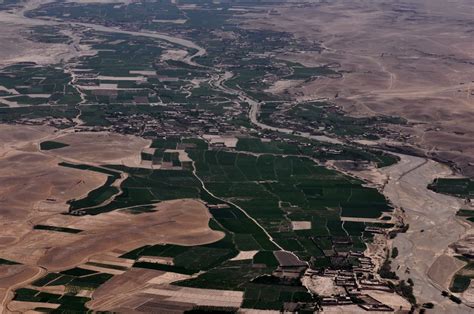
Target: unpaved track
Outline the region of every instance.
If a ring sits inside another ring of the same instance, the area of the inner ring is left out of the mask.
[[[281,250],[284,250],[271,236],[261,224],[255,219],[247,213],[244,209],[232,202],[223,200],[223,199],[218,197],[206,188],[204,181],[197,175],[197,171],[194,162],[193,163],[193,174],[200,183],[203,190],[205,190],[208,194],[224,203],[228,203],[231,204],[240,210],[245,216],[251,220],[265,233],[269,240],[271,242],[278,248]]]
[[[13,292],[16,288],[20,287],[25,284],[33,281],[40,278],[46,273],[44,269],[40,267],[37,267],[37,272],[32,276],[20,282],[15,283],[15,285],[9,287],[5,290],[3,298],[0,304],[0,314],[6,313],[10,313],[13,312],[8,310],[8,304],[11,300],[13,297]]]
[[[436,304],[434,312],[441,313],[472,313],[472,309],[464,305],[458,305],[441,295],[442,287],[430,279],[427,274],[430,267],[438,257],[446,251],[449,245],[462,237],[466,231],[465,226],[455,219],[455,213],[463,205],[460,199],[437,193],[427,189],[427,185],[436,177],[443,177],[453,174],[448,167],[434,161],[422,158],[404,155],[397,155],[402,159],[399,163],[382,170],[389,178],[382,192],[398,207],[403,208],[406,212],[409,228],[406,233],[398,234],[393,242],[393,246],[398,248],[399,252],[398,256],[393,263],[393,268],[397,269],[397,274],[403,279],[411,278],[414,282],[414,293],[419,303],[432,302]]]

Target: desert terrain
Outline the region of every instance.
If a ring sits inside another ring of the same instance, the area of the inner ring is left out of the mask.
[[[17,8],[0,11],[0,25],[6,29],[0,36],[1,98],[0,135],[0,312],[30,312],[43,308],[58,309],[64,305],[99,311],[134,312],[180,312],[198,307],[269,309],[318,309],[324,305],[325,312],[363,312],[362,306],[399,311],[435,307],[435,312],[470,313],[474,282],[461,294],[453,290],[453,279],[467,264],[455,251],[471,249],[471,224],[455,215],[466,203],[458,198],[434,192],[427,187],[438,177],[474,176],[473,84],[474,80],[473,5],[469,0],[456,0],[448,6],[441,0],[358,2],[345,0],[251,4],[191,4],[119,1],[68,1],[32,0]],[[392,153],[406,150],[409,146],[416,156]],[[449,290],[458,300],[440,294]],[[165,11],[172,19],[156,18]]]
[[[316,2],[299,5],[289,4],[273,7],[272,12],[246,14],[242,23],[248,28],[284,31],[303,39],[317,43],[321,49],[317,51],[284,52],[276,57],[310,66],[330,64],[337,68],[342,77],[321,78],[278,89],[282,92],[287,91],[301,99],[312,99],[325,98],[344,108],[346,112],[354,116],[393,115],[402,117],[410,123],[405,126],[392,125],[392,131],[407,135],[409,144],[423,149],[427,155],[439,160],[452,163],[468,176],[474,176],[474,131],[472,122],[474,118],[474,101],[472,88],[474,79],[474,43],[471,36],[473,29],[471,21],[474,10],[473,1],[459,0],[447,4],[443,1],[403,1],[359,2],[341,0],[332,2]]]

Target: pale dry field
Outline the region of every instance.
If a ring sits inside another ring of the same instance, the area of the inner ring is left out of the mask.
[[[314,99],[325,97],[344,107],[347,112],[355,116],[376,115],[396,115],[406,119],[413,124],[405,128],[392,127],[394,131],[413,136],[408,142],[423,149],[440,159],[455,162],[467,175],[474,176],[474,78],[474,47],[472,18],[474,14],[474,2],[467,0],[444,1],[438,0],[413,0],[408,2],[392,1],[360,1],[339,0],[323,3],[315,2],[311,5],[283,4],[272,8],[279,14],[247,14],[242,23],[248,28],[269,29],[288,32],[298,37],[313,41],[322,47],[322,52],[310,51],[280,53],[280,58],[312,66],[331,64],[340,65],[336,69],[344,72],[342,78],[323,78],[284,89],[301,99]]]
[[[259,252],[255,250],[252,251],[242,251],[238,253],[235,257],[231,259],[232,261],[243,260],[249,260],[253,259],[253,257]]]
[[[69,160],[75,160],[87,163],[102,164],[120,164],[132,167],[139,167],[141,161],[139,152],[150,145],[151,141],[134,136],[130,136],[104,132],[83,132],[79,133],[72,133],[57,137],[53,140],[70,145],[62,148],[49,151],[50,153],[62,158]]]
[[[291,223],[293,231],[294,230],[307,230],[311,229],[311,221],[292,221]]]
[[[391,307],[395,310],[400,312],[405,311],[405,313],[409,312],[411,305],[408,301],[399,295],[395,293],[389,293],[381,291],[373,290],[368,290],[363,292],[367,293],[370,296],[379,301]]]
[[[209,229],[208,224],[210,215],[206,207],[199,201],[188,199],[161,202],[156,205],[156,212],[135,215],[124,212],[111,212],[93,216],[85,216],[79,217],[59,215],[42,222],[43,224],[65,226],[85,231],[79,234],[67,235],[45,231],[33,233],[22,242],[47,249],[35,263],[50,270],[66,269],[83,262],[92,256],[101,252],[106,252],[116,249],[133,249],[151,243],[169,243],[183,245],[195,245],[215,242],[223,237],[223,233]],[[17,246],[17,250],[25,251]],[[49,234],[48,239],[43,235]]]
[[[58,213],[67,209],[66,202],[70,199],[85,196],[89,191],[102,185],[106,179],[106,175],[57,166],[60,160],[51,156],[46,155],[39,151],[37,147],[42,140],[54,135],[53,129],[44,127],[35,127],[0,125],[0,138],[2,145],[0,149],[0,202],[2,219],[0,223],[1,228],[0,241],[0,248],[7,247],[15,243],[30,230],[32,225],[38,218]],[[40,206],[43,202],[47,202],[49,206]]]
[[[93,300],[88,302],[88,306],[97,311],[127,312],[128,313],[136,311],[143,312],[143,311],[160,313],[169,309],[192,308],[193,305],[225,307],[240,307],[243,300],[243,291],[238,291],[218,290],[197,288],[193,288],[174,286],[168,284],[175,281],[190,278],[190,276],[177,274],[172,274],[160,271],[145,269],[132,269],[121,275],[116,276],[97,289],[93,295]],[[139,308],[143,306],[148,306],[146,310]]]

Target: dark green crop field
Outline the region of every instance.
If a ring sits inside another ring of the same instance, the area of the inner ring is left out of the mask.
[[[316,165],[308,158],[294,156],[284,157],[269,155],[261,155],[257,156],[240,153],[221,151],[189,150],[190,157],[194,160],[198,175],[213,194],[243,208],[251,216],[257,220],[284,249],[295,251],[303,258],[308,258],[312,255],[322,255],[322,249],[332,250],[331,237],[348,237],[352,244],[348,248],[360,250],[364,248],[361,240],[364,224],[357,228],[353,227],[346,230],[340,220],[341,215],[362,218],[377,218],[383,212],[392,210],[385,198],[374,189],[363,187],[359,181]],[[233,223],[234,216],[229,211],[220,209],[211,213],[229,230],[236,227]],[[312,222],[311,230],[291,230],[291,220]],[[319,236],[329,237],[328,247],[321,247],[310,238]]]
[[[134,257],[136,259],[142,256],[148,256],[173,257],[173,265],[167,265],[156,263],[136,262],[133,267],[145,268],[149,268],[187,274],[191,274],[196,273],[202,270],[208,270],[235,256],[238,252],[230,246],[229,247],[207,246],[200,246],[186,247],[174,245],[155,245],[141,248],[136,251],[123,255],[124,258]]]
[[[97,288],[108,280],[113,277],[113,275],[104,273],[100,273],[93,271],[76,267],[59,273],[49,273],[33,282],[32,285],[37,287],[65,285],[70,289],[72,288],[77,289],[85,289],[92,290]]]
[[[59,232],[76,234],[82,232],[82,230],[78,229],[70,228],[66,227],[62,227],[45,225],[35,225],[33,228],[33,229],[38,230],[45,230]]]
[[[61,148],[69,146],[70,145],[54,141],[45,141],[40,143],[40,149],[43,150],[52,150]]]
[[[460,197],[469,197],[474,196],[474,180],[467,178],[436,178],[433,183],[428,186],[428,188],[436,192],[455,196]]]
[[[1,258],[0,259],[0,265],[18,265],[21,264],[10,260],[9,260]]]
[[[471,278],[467,276],[459,275],[455,275],[453,278],[451,285],[450,290],[455,293],[461,293],[465,291],[469,286],[471,282]]]
[[[348,160],[366,162],[371,162],[378,167],[384,167],[392,165],[398,162],[398,157],[381,151],[364,149],[347,145],[331,144],[307,140],[294,136],[285,138],[290,142],[278,141],[263,141],[258,138],[239,138],[236,149],[242,151],[264,154],[297,155],[301,155],[311,157],[321,161],[330,160]],[[307,145],[300,145],[304,143]]]
[[[247,308],[280,310],[283,302],[298,302],[311,301],[312,297],[304,287],[298,286],[268,285],[270,284],[250,284],[245,290],[243,307]]]
[[[73,87],[68,85],[71,79],[70,75],[66,73],[61,69],[51,66],[42,66],[27,62],[3,68],[0,72],[0,85],[17,92],[16,94],[7,95],[6,100],[16,102],[21,105],[61,104],[75,104],[81,101],[78,91]]]
[[[42,292],[32,289],[24,288],[14,290],[16,291],[13,300],[31,302],[43,302],[55,304],[60,304],[60,306],[54,311],[60,313],[86,313],[88,310],[85,305],[90,299],[85,297],[81,297],[70,295],[62,295]]]

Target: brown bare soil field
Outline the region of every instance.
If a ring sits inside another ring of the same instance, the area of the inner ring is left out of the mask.
[[[55,309],[59,307],[60,305],[58,304],[42,302],[28,302],[18,301],[14,301],[9,304],[9,310],[14,313],[39,313],[33,309],[38,308],[42,308]]]
[[[163,272],[155,270],[134,268],[129,270],[123,274],[115,276],[97,289],[93,294],[93,300],[88,303],[88,306],[95,309],[109,309],[119,304],[125,300],[130,298],[134,291],[143,290],[148,281],[163,274]]]
[[[429,278],[444,289],[448,291],[450,284],[451,280],[455,273],[464,266],[466,265],[466,263],[452,256],[445,254],[443,254],[436,259],[429,269],[427,274]]]
[[[38,143],[54,134],[53,129],[42,127],[12,126],[0,125],[0,138],[2,145],[0,149],[0,204],[2,219],[0,223],[0,248],[9,247],[32,229],[33,224],[37,223],[42,217],[63,212],[67,209],[66,201],[86,195],[89,191],[103,185],[106,179],[106,175],[99,173],[89,172],[57,166],[60,160],[44,154],[36,149]],[[25,252],[26,256],[32,252]]]
[[[25,265],[0,266],[0,290],[1,306],[5,305],[12,296],[11,289],[32,281],[46,271],[64,270],[75,266],[90,259],[103,260],[105,253],[113,251],[108,259],[116,259],[113,252],[124,252],[146,244],[155,243],[170,243],[184,245],[198,245],[217,241],[225,235],[221,232],[211,230],[208,225],[211,216],[206,206],[197,200],[187,199],[163,202],[155,205],[158,211],[136,215],[124,212],[111,212],[95,216],[78,216],[61,215],[68,210],[67,200],[82,198],[91,191],[105,183],[106,175],[98,172],[88,171],[59,166],[58,163],[65,160],[95,164],[116,163],[131,165],[139,164],[140,151],[150,143],[140,138],[103,133],[71,133],[64,135],[52,128],[38,127],[0,125],[0,235],[0,245],[1,257]],[[38,224],[79,229],[83,232],[76,234],[45,230],[36,230],[32,227]],[[39,151],[39,143],[46,140],[59,141],[71,145],[65,148],[46,151]],[[23,307],[22,303],[14,306]]]
[[[140,166],[140,151],[150,145],[151,141],[134,136],[129,136],[104,132],[85,132],[81,133],[72,133],[57,137],[55,140],[56,141],[70,145],[50,152],[59,157],[72,160],[77,160],[88,163],[101,164],[123,164],[129,166]]]
[[[258,13],[247,14],[246,27],[284,31],[320,44],[323,52],[313,51],[281,53],[280,58],[312,66],[331,64],[339,65],[336,69],[343,72],[343,78],[320,78],[285,89],[300,99],[314,99],[324,97],[344,107],[349,114],[357,116],[378,115],[399,115],[412,123],[403,129],[393,125],[393,131],[410,136],[409,143],[421,148],[440,159],[453,162],[467,175],[474,176],[474,82],[474,42],[472,38],[472,18],[474,11],[474,3],[469,0],[458,0],[447,2],[439,0],[416,0],[408,2],[378,1],[359,1],[337,0],[303,5],[288,3],[272,7],[274,14]]]
[[[221,306],[238,307],[242,304],[243,298],[243,292],[239,291],[219,290],[173,286],[168,283],[156,284],[152,282],[159,278],[167,276],[168,273],[146,270],[131,270],[122,275],[114,277],[98,289],[93,293],[93,300],[88,303],[88,306],[99,311],[127,312],[140,311],[162,313],[172,309],[174,313],[180,313],[185,309],[190,309],[194,305]],[[178,274],[173,280],[184,279],[183,276]]]
[[[170,243],[184,245],[196,245],[214,242],[222,238],[224,234],[209,229],[208,224],[210,216],[205,206],[200,202],[193,200],[176,200],[159,203],[156,207],[157,212],[134,215],[126,213],[113,212],[96,216],[81,217],[57,215],[42,221],[42,224],[62,226],[84,230],[81,234],[69,234],[40,230],[33,230],[24,235],[20,241],[2,250],[2,257],[28,264],[38,265],[52,271],[67,269],[86,261],[98,253],[107,252],[117,248],[134,248],[151,243]]]
[[[162,202],[156,205],[157,212],[135,215],[123,212],[112,212],[99,215],[78,217],[70,216],[56,216],[43,222],[45,224],[60,225],[85,231],[81,233],[69,236],[51,234],[47,239],[39,232],[30,235],[24,242],[48,248],[36,263],[50,270],[56,270],[68,268],[80,263],[97,253],[110,251],[119,248],[129,247],[134,248],[151,243],[169,243],[183,245],[195,245],[215,242],[223,237],[223,233],[211,230],[208,226],[210,215],[206,207],[199,201],[187,199]]]
[[[53,129],[45,126],[16,126],[12,125],[0,124],[0,147],[2,150],[0,156],[1,156],[12,148],[17,148],[21,149],[26,145],[30,144],[32,141],[47,137],[54,131]]]
[[[45,273],[41,268],[32,266],[22,265],[0,265],[0,310],[4,309],[7,303],[13,296],[12,290],[21,284],[26,283],[37,278]]]
[[[57,166],[59,161],[55,158],[38,153],[26,153],[14,151],[9,153],[0,160],[0,191],[3,196],[0,200],[0,204],[2,204],[2,215],[8,219],[26,219],[31,213],[31,211],[37,210],[42,212],[54,210],[55,206],[38,208],[37,204],[42,201],[47,201],[52,204],[65,204],[67,200],[80,197],[87,194],[90,190],[102,185],[105,181],[106,175],[98,173],[89,172]],[[63,210],[68,208],[64,205]],[[4,231],[1,235],[5,236]]]
[[[30,266],[24,265],[0,265],[0,289],[4,289],[8,288],[17,283],[22,282],[34,276],[39,272],[38,268]]]

